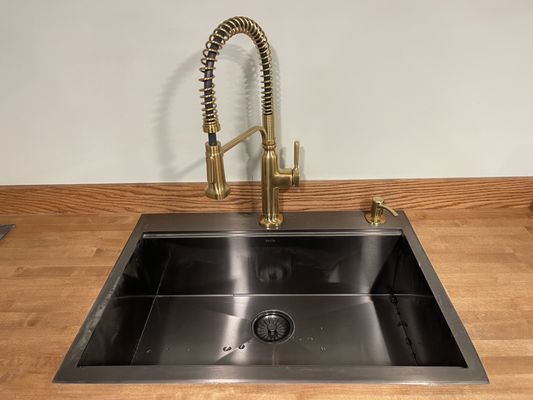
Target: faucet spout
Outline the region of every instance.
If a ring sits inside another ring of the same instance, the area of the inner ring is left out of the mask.
[[[262,110],[263,116],[273,114],[273,97],[272,78],[273,78],[270,46],[265,34],[259,25],[254,21],[247,17],[234,17],[226,20],[219,25],[209,37],[202,54],[203,54],[201,71],[203,75],[200,79],[204,86],[200,89],[202,93],[203,117],[203,131],[209,135],[209,141],[210,145],[216,145],[216,134],[220,129],[215,95],[214,72],[218,54],[227,41],[236,34],[242,33],[250,37],[258,50],[261,63],[262,85]]]
[[[203,131],[208,134],[208,141],[206,147],[207,186],[205,192],[208,197],[219,200],[225,198],[230,192],[230,188],[226,182],[224,170],[223,155],[228,151],[257,132],[261,133],[263,150],[261,179],[262,187],[262,213],[259,219],[259,223],[266,228],[270,229],[279,227],[283,220],[279,205],[279,190],[299,184],[299,142],[295,142],[295,165],[293,169],[280,168],[276,146],[274,123],[271,51],[265,34],[256,22],[246,17],[233,17],[220,24],[210,36],[203,52],[202,65],[200,69],[203,75],[200,81],[204,83],[201,89],[203,102]],[[221,129],[218,117],[214,85],[214,74],[216,58],[225,43],[233,36],[239,33],[244,33],[253,40],[258,50],[261,63],[262,85],[262,126],[254,126],[224,145],[220,144],[216,135]]]

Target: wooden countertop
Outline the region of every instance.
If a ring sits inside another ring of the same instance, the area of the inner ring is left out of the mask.
[[[491,381],[489,385],[469,386],[329,385],[250,385],[219,384],[214,385],[64,385],[50,383],[54,374],[117,258],[138,218],[138,214],[60,215],[0,215],[0,223],[15,223],[16,227],[0,244],[0,399],[7,399],[178,399],[189,398],[319,399],[529,399],[533,399],[533,212],[527,208],[520,209],[446,210],[407,211],[408,215],[451,299],[474,343]]]

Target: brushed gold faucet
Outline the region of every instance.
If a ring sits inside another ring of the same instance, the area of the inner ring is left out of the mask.
[[[261,164],[262,212],[259,218],[259,223],[266,228],[270,229],[279,227],[283,221],[283,216],[280,211],[279,202],[279,190],[299,184],[299,152],[300,146],[298,141],[294,141],[294,165],[292,169],[280,168],[276,146],[274,123],[273,96],[272,80],[273,76],[270,47],[263,31],[255,21],[246,17],[233,17],[221,23],[210,36],[203,51],[202,66],[200,70],[204,76],[199,80],[204,83],[201,89],[203,102],[203,131],[208,134],[208,141],[205,146],[206,150],[207,184],[205,192],[208,197],[219,200],[225,198],[230,192],[230,187],[226,182],[224,168],[223,157],[225,153],[257,132],[261,133],[263,151]],[[252,127],[224,145],[217,140],[216,133],[220,131],[213,80],[216,58],[225,43],[233,36],[239,33],[244,33],[252,39],[258,50],[261,62],[262,86],[262,125]]]

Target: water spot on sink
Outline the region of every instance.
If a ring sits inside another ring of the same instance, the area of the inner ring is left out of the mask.
[[[314,337],[309,336],[308,338],[307,336],[307,340],[310,341],[314,341]]]
[[[146,352],[148,354],[152,352],[152,350],[151,349],[147,349]]]
[[[231,350],[233,348],[230,346],[224,346],[223,348],[223,352],[224,351],[226,352]]]
[[[243,345],[242,343],[238,348],[241,350],[243,350],[245,347],[244,343]]]
[[[321,348],[321,352],[322,350],[323,352],[327,351],[327,350],[326,346],[321,346],[320,350]]]

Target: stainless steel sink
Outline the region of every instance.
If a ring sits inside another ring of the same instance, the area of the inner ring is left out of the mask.
[[[419,383],[487,383],[487,378],[473,345],[404,214],[379,228],[370,228],[359,211],[330,213],[288,213],[283,227],[273,232],[258,227],[255,214],[182,214],[142,216],[56,375],[55,382],[257,382],[261,381]]]

